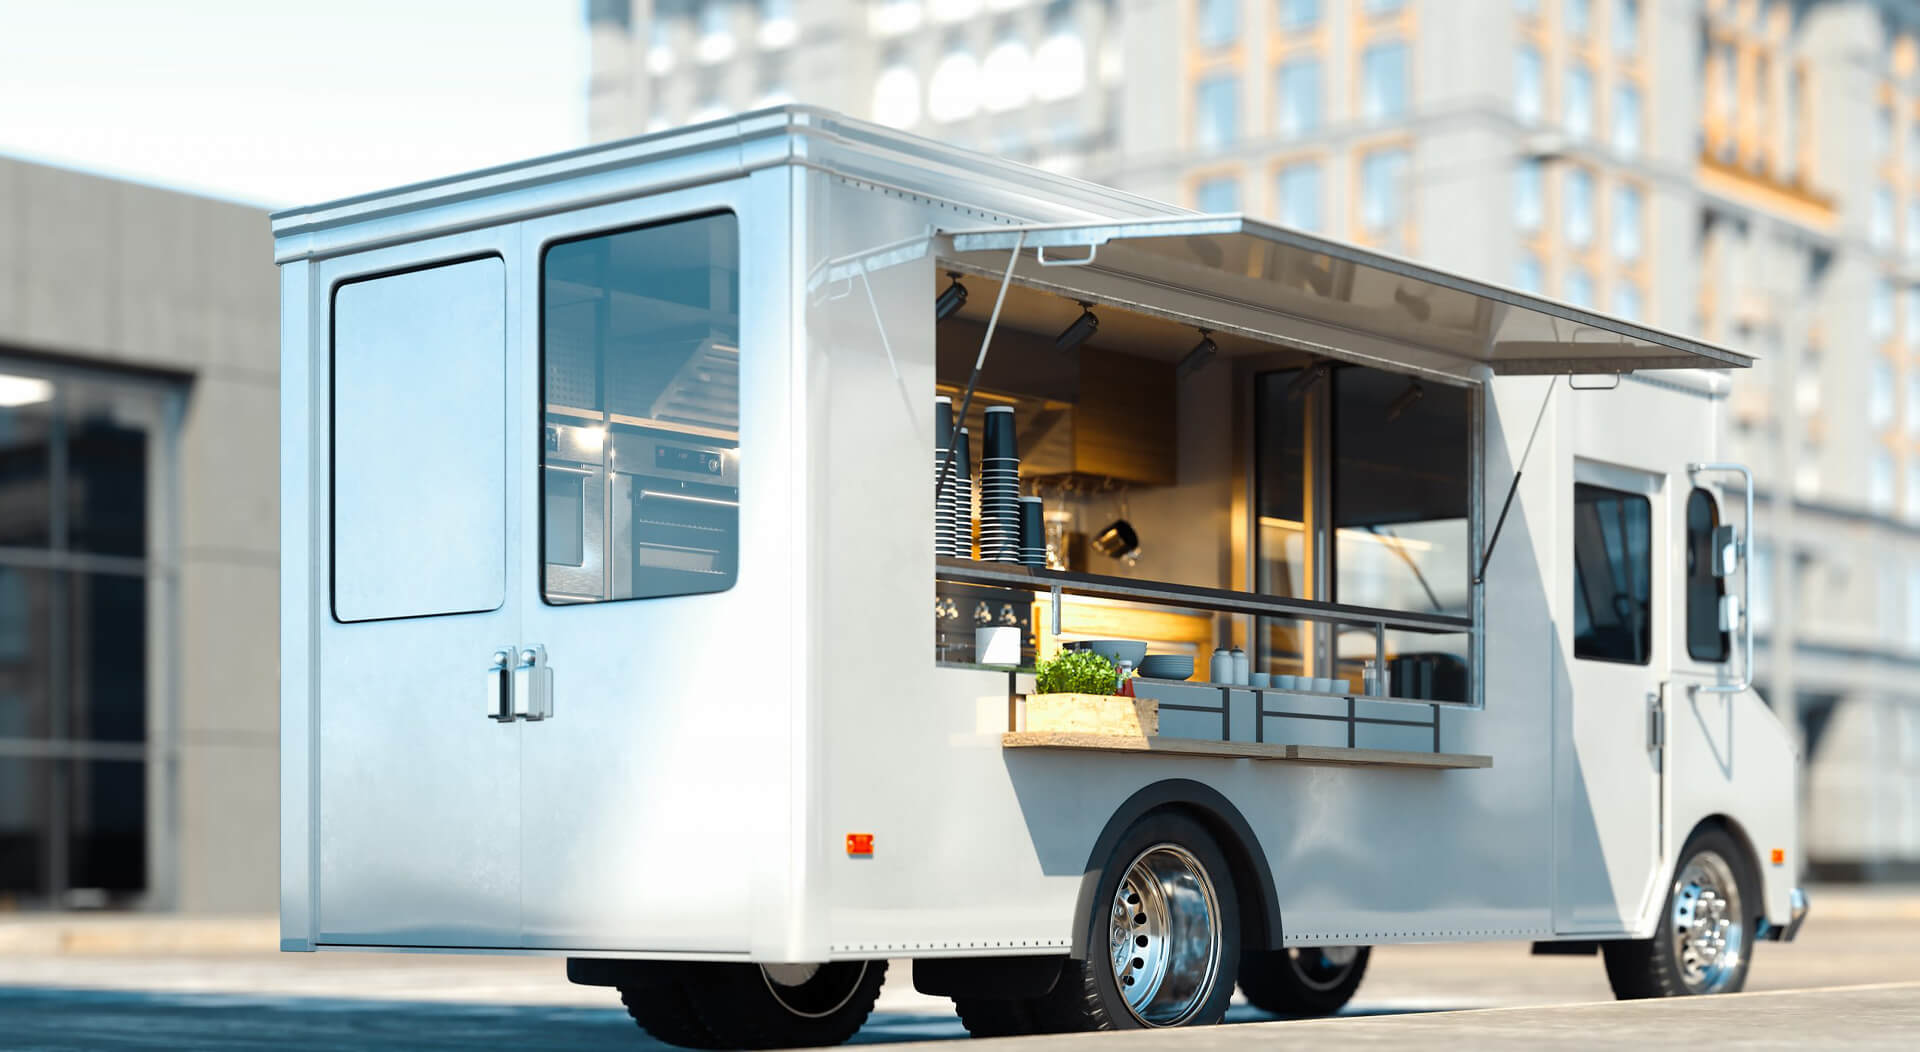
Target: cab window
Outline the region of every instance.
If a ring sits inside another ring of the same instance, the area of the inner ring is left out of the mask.
[[[1573,514],[1574,588],[1574,649],[1576,658],[1645,665],[1649,662],[1651,649],[1651,502],[1643,495],[1586,484],[1575,485]]]
[[[1697,661],[1720,662],[1727,660],[1730,648],[1729,634],[1720,627],[1720,607],[1724,592],[1724,580],[1713,573],[1714,542],[1713,533],[1720,523],[1717,505],[1712,495],[1697,487],[1690,494],[1687,507],[1686,602],[1687,647],[1689,656]]]

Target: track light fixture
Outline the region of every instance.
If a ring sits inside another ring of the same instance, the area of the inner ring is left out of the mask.
[[[1297,401],[1313,388],[1329,372],[1330,366],[1325,362],[1318,362],[1302,370],[1288,386],[1285,397],[1289,403]]]
[[[1098,326],[1098,318],[1091,310],[1091,304],[1081,300],[1079,304],[1083,309],[1082,314],[1057,336],[1055,343],[1056,350],[1065,353],[1073,350],[1096,333]]]
[[[960,272],[946,272],[953,282],[938,294],[935,305],[936,321],[944,320],[955,313],[964,306],[968,298],[968,290],[960,281]]]
[[[1176,376],[1183,378],[1193,375],[1206,367],[1217,353],[1217,345],[1211,340],[1209,330],[1199,329],[1201,340],[1183,357],[1176,367]]]
[[[1412,381],[1408,387],[1389,404],[1386,420],[1393,423],[1424,397],[1424,387],[1417,381]]]

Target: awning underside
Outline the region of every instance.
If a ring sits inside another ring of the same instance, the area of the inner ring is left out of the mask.
[[[1501,375],[1620,372],[1680,368],[1745,368],[1753,358],[1715,346],[1350,246],[1230,215],[1076,224],[1031,225],[946,232],[940,255],[948,265],[999,278],[1016,243],[1024,249],[1014,271],[1016,281],[1061,295],[1121,306],[1178,321],[1275,341],[1346,358],[1459,377],[1482,365]]]

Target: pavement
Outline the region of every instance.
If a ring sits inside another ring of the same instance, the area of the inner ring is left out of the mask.
[[[611,990],[570,985],[555,958],[343,953],[278,954],[272,919],[59,915],[0,918],[0,1049],[263,1048],[465,1049],[481,1045],[567,1049],[657,1049],[628,1019]],[[1796,944],[1760,944],[1744,995],[1652,1002],[1614,1003],[1598,957],[1531,957],[1522,943],[1463,943],[1378,948],[1356,1001],[1338,1019],[1278,1022],[1241,1003],[1230,1012],[1228,1026],[1185,1031],[1012,1039],[1033,1049],[1095,1040],[1144,1049],[1262,1048],[1279,1040],[1336,1040],[1349,1044],[1497,1048],[1552,1044],[1596,1048],[1675,1044],[1684,1037],[1740,1047],[1920,1047],[1920,888],[1814,888],[1813,913]],[[895,962],[878,1008],[857,1043],[942,1041],[965,1037],[947,1002],[913,992],[907,962]]]

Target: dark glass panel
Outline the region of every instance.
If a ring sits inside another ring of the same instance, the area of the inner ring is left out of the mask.
[[[50,402],[37,401],[16,405],[0,405],[0,546],[45,547],[51,543],[51,425]],[[45,381],[0,374],[0,395],[15,387],[14,399],[36,397]]]
[[[1720,662],[1727,660],[1730,644],[1728,633],[1720,628],[1719,608],[1724,592],[1724,581],[1713,574],[1713,531],[1719,524],[1718,507],[1712,496],[1704,490],[1695,488],[1690,494],[1687,507],[1687,590],[1686,625],[1689,656],[1700,661]]]
[[[49,833],[52,792],[53,761],[0,755],[0,911],[18,903],[43,901],[49,893]]]
[[[147,793],[145,763],[138,761],[97,761],[75,761],[70,769],[68,848],[69,886],[77,890],[102,890],[112,895],[139,892],[146,888]]]
[[[147,554],[147,481],[148,435],[144,429],[111,419],[103,413],[83,415],[77,411],[67,424],[68,469],[67,495],[69,548],[90,553],[142,557]]]
[[[55,622],[56,589],[62,586],[64,580],[51,571],[0,565],[0,738],[46,738],[57,731],[52,724],[56,653],[52,630]]]
[[[72,629],[68,644],[72,659],[68,695],[72,699],[69,736],[76,739],[119,742],[145,741],[147,703],[146,664],[147,630],[146,579],[132,576],[89,574],[72,577]]]
[[[1651,503],[1645,496],[1584,484],[1576,484],[1573,513],[1575,594],[1574,601],[1575,657],[1646,665],[1651,652]]]

